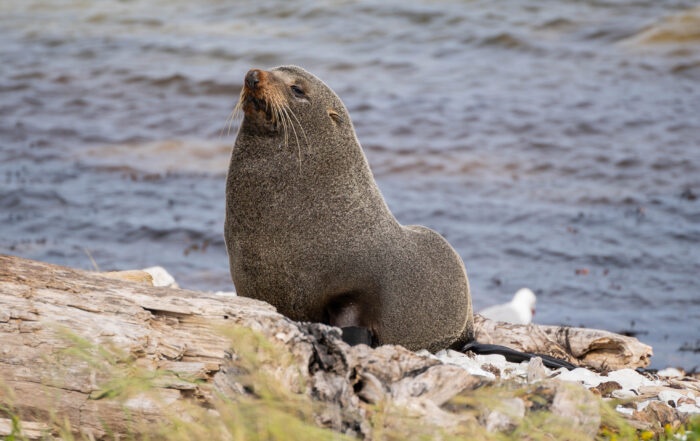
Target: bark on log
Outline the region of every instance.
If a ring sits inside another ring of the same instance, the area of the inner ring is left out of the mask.
[[[201,384],[173,380],[160,385],[161,406],[191,400],[207,405],[217,392],[229,396],[246,393],[236,374],[236,346],[219,332],[222,327],[240,326],[257,331],[286,349],[295,361],[294,366],[273,362],[262,366],[289,390],[310,395],[312,399],[326,403],[323,413],[315,416],[319,425],[362,437],[370,436],[366,414],[367,403],[392,402],[408,408],[420,409],[423,420],[445,427],[460,422],[438,407],[461,391],[485,383],[482,377],[474,377],[456,366],[445,365],[397,346],[388,345],[373,350],[363,345],[350,348],[339,339],[339,330],[324,325],[294,322],[278,314],[269,304],[242,297],[224,297],[182,289],[158,288],[92,273],[0,254],[0,381],[15,391],[18,415],[39,435],[52,410],[67,419],[75,431],[100,439],[107,438],[106,426],[116,433],[125,433],[129,425],[123,406],[129,408],[131,420],[152,421],[159,418],[162,409],[147,399],[118,403],[95,396],[100,375],[84,363],[67,360],[58,373],[56,364],[48,361],[61,357],[61,351],[70,346],[60,328],[65,328],[98,344],[114,344],[128,352],[142,368],[167,370],[203,380]],[[592,360],[574,344],[558,339],[556,327],[509,327],[478,319],[478,327],[481,342],[491,342],[562,356],[551,348],[536,345],[557,343],[562,351],[571,347],[578,360]],[[9,422],[0,410],[0,436],[6,433]],[[518,338],[527,342],[519,347]]]
[[[518,325],[493,321],[475,314],[475,335],[478,342],[503,345],[524,352],[540,353],[563,359],[580,366],[592,368],[603,371],[628,368],[648,367],[652,354],[652,348],[633,337],[624,336],[604,330],[531,324],[527,325]]]

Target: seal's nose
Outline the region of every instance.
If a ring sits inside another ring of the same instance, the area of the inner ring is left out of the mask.
[[[255,90],[259,82],[259,69],[250,69],[246,75],[245,80],[246,86],[251,90]]]

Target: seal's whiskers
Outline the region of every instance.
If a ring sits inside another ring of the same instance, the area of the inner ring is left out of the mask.
[[[227,137],[230,133],[231,126],[235,118],[237,109],[238,109],[238,104],[236,104],[236,105],[232,111],[227,118],[224,125],[221,129],[219,136],[219,138],[222,138],[223,136],[224,131],[227,130]]]
[[[291,115],[295,120],[299,126],[305,141],[307,148],[307,152],[310,148],[309,143],[305,131],[303,127],[294,113],[290,107],[286,104],[284,104],[284,105]]]
[[[301,151],[299,139],[295,128],[293,123],[290,118],[289,114],[291,110],[285,103],[281,108],[288,120],[291,127],[296,140],[298,153],[298,157],[300,172],[301,170]],[[299,124],[302,131],[301,123]],[[307,150],[308,148],[308,141],[307,143]]]
[[[237,119],[241,112],[242,104],[246,98],[246,94],[245,89],[242,89],[237,103],[229,116],[226,121],[227,125],[225,124],[222,128],[219,136],[220,138],[223,136],[223,132],[227,127],[227,136],[231,135],[230,134],[231,128],[233,121]]]
[[[270,114],[272,118],[273,123],[276,129],[280,127],[277,125],[281,124],[283,130],[285,149],[288,145],[288,118],[286,118],[283,112],[281,105],[281,98],[279,94],[274,92],[265,93],[265,99],[266,103],[270,106]]]
[[[288,129],[286,120],[284,116],[281,111],[280,105],[276,105],[275,110],[275,114],[277,118],[281,124],[284,132],[284,143],[286,149],[288,146]]]

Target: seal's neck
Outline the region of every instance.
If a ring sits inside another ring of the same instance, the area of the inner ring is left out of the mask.
[[[353,134],[352,139],[332,138],[327,139],[315,133],[308,134],[309,145],[301,140],[298,145],[295,139],[286,143],[279,137],[262,135],[241,129],[232,153],[227,182],[227,193],[232,207],[251,201],[291,213],[306,207],[307,214],[319,217],[329,216],[335,217],[352,210],[359,210],[374,221],[384,220],[391,224],[397,223],[391,214],[375,182],[362,149]]]
[[[273,133],[252,130],[245,126],[245,120],[237,137],[232,156],[231,167],[246,169],[250,173],[257,173],[270,176],[278,174],[293,181],[304,180],[312,180],[316,188],[328,179],[335,180],[339,177],[351,177],[353,181],[359,178],[375,186],[367,160],[354,134],[350,136],[329,137],[328,134],[319,134],[308,131],[304,133],[290,134],[285,138],[282,133]]]

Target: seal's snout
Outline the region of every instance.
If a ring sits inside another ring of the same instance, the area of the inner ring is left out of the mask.
[[[259,69],[252,69],[247,72],[245,79],[245,84],[251,91],[255,90],[258,86],[260,79],[261,74]]]
[[[243,101],[243,110],[247,116],[251,116],[255,113],[262,114],[268,122],[275,120],[274,115],[274,109],[279,105],[276,104],[277,96],[273,88],[269,87],[269,83],[268,72],[260,69],[251,69],[245,74],[244,85],[241,97]]]

